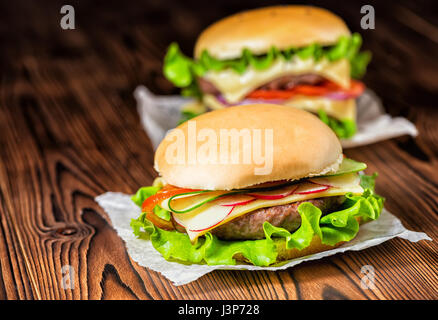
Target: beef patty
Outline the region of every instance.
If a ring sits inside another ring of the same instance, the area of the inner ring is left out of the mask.
[[[231,240],[260,239],[264,238],[263,223],[266,221],[275,226],[283,228],[291,232],[299,228],[301,222],[301,218],[298,212],[298,206],[304,202],[310,202],[321,210],[324,215],[340,206],[345,199],[343,196],[330,197],[319,198],[296,202],[289,204],[265,208],[258,209],[241,216],[215,228],[211,232],[221,239]]]
[[[272,80],[257,89],[264,90],[289,90],[299,85],[316,85],[320,83],[326,79],[318,75],[314,74],[303,74],[299,75],[291,75],[283,76],[279,78]],[[201,90],[204,94],[219,95],[220,91],[209,81],[203,78],[198,78],[198,84]]]

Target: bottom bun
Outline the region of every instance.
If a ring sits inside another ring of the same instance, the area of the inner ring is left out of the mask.
[[[286,249],[285,245],[286,243],[284,240],[280,242],[276,243],[278,250],[278,255],[277,260],[278,262],[286,260],[294,259],[300,257],[306,256],[320,252],[330,250],[336,248],[340,246],[346,242],[340,242],[334,245],[334,246],[323,244],[319,236],[314,236],[309,246],[301,250],[295,248],[291,249]]]
[[[312,239],[309,245],[301,250],[296,248],[288,249],[286,247],[286,241],[283,239],[274,239],[278,252],[277,260],[276,263],[297,258],[306,256],[320,252],[327,251],[336,248],[347,242],[343,241],[339,242],[333,246],[329,245],[323,244],[319,236],[315,235]],[[239,253],[233,257],[238,261],[252,264],[243,255]],[[364,223],[360,217],[355,217],[360,226]]]
[[[339,242],[333,246],[327,245],[322,243],[320,237],[315,235],[312,240],[310,244],[305,249],[300,250],[296,248],[288,249],[286,247],[286,241],[283,239],[274,240],[278,251],[277,262],[293,259],[329,250],[336,248],[340,246],[346,242]],[[250,263],[243,255],[239,253],[234,256],[236,260],[241,262]]]

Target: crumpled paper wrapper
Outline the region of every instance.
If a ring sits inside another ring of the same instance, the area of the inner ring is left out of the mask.
[[[136,238],[130,226],[131,219],[136,218],[140,215],[141,209],[130,200],[131,196],[121,193],[108,192],[99,196],[94,200],[107,212],[117,233],[125,242],[129,255],[140,265],[160,273],[176,285],[183,285],[193,281],[210,272],[216,270],[267,270],[272,271],[281,270],[292,267],[302,262],[319,259],[324,257],[351,250],[356,251],[377,245],[392,238],[399,237],[414,242],[421,240],[433,240],[424,233],[411,231],[404,228],[399,219],[398,219],[384,208],[378,220],[367,223],[361,226],[360,230],[355,239],[335,249],[287,261],[279,266],[263,267],[259,267],[251,265],[237,265],[233,266],[223,265],[212,266],[196,264],[186,265],[175,262],[171,262],[164,259],[159,252],[154,249],[150,241]]]
[[[379,98],[371,90],[367,89],[362,96],[357,99],[358,131],[354,137],[350,139],[341,140],[342,146],[348,148],[360,146],[404,135],[417,136],[418,132],[414,124],[402,117],[392,117],[386,114]],[[157,96],[153,94],[144,86],[140,86],[135,89],[134,95],[137,101],[137,106],[142,124],[150,139],[155,150],[161,141],[169,130],[176,127],[180,117],[180,111],[183,105],[191,101],[192,99],[174,95],[168,96]]]

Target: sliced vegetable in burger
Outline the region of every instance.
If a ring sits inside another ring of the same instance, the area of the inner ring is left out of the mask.
[[[194,52],[194,59],[189,58],[183,54],[175,42],[170,45],[164,60],[163,74],[176,86],[182,89],[182,94],[196,97],[207,108],[199,108],[195,111],[190,107],[183,110],[182,121],[190,119],[208,110],[213,110],[236,105],[260,103],[269,103],[285,105],[301,108],[324,117],[325,121],[340,138],[351,138],[356,132],[356,100],[364,91],[365,87],[363,83],[357,80],[364,75],[371,56],[369,52],[360,52],[362,40],[358,33],[351,34],[343,19],[324,9],[308,6],[286,5],[251,10],[230,16],[215,23],[202,32],[197,41]]]
[[[268,266],[287,260],[334,248],[354,239],[363,223],[378,219],[383,206],[383,199],[374,192],[375,175],[368,176],[363,173],[367,165],[345,157],[337,137],[326,125],[315,116],[299,109],[267,104],[256,104],[218,110],[194,118],[198,130],[209,128],[212,136],[229,129],[240,135],[251,130],[273,130],[272,148],[265,148],[272,151],[272,169],[269,173],[260,175],[254,173],[261,163],[227,162],[225,157],[231,150],[243,156],[250,146],[241,140],[237,148],[223,149],[224,141],[217,140],[219,162],[206,161],[208,156],[202,143],[196,145],[197,162],[179,162],[169,161],[169,151],[189,144],[189,121],[177,127],[177,133],[171,131],[158,148],[155,157],[155,167],[161,175],[152,186],[140,188],[132,199],[142,210],[142,214],[131,222],[135,235],[151,241],[153,245],[166,259],[183,263],[205,263],[211,265],[230,265],[248,263],[260,266]],[[177,136],[187,137],[175,145]]]

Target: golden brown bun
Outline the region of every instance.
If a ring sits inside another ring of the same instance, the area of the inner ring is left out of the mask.
[[[242,50],[246,48],[255,54],[265,54],[273,45],[281,51],[291,47],[301,47],[316,43],[323,45],[331,45],[337,42],[341,36],[349,36],[350,32],[343,20],[329,11],[324,9],[310,6],[287,5],[269,7],[246,11],[225,18],[215,23],[202,32],[195,46],[194,55],[198,59],[205,48],[215,58],[224,60],[237,58],[241,56]]]
[[[277,262],[279,262],[307,256],[316,253],[334,249],[342,245],[346,242],[344,241],[339,242],[333,246],[330,246],[321,242],[321,238],[319,236],[315,235],[310,243],[307,247],[302,250],[294,249],[286,249],[286,242],[282,239],[274,239],[276,245],[278,250]],[[250,263],[242,254],[237,254],[233,257],[238,261]],[[363,223],[361,217],[356,217],[357,222],[361,225]]]
[[[336,171],[342,159],[342,149],[339,141],[333,131],[315,116],[305,111],[291,107],[268,104],[256,104],[226,108],[206,113],[182,124],[168,134],[158,147],[155,156],[155,168],[167,183],[175,186],[187,188],[215,190],[223,190],[238,189],[266,182],[284,180],[294,180]],[[220,150],[226,150],[229,154],[228,161],[233,153],[240,152],[239,164],[234,164],[229,161],[225,163],[208,163],[206,153],[199,154],[199,150],[206,145],[207,141],[197,142],[196,147],[196,158],[193,163],[189,163],[188,158],[184,158],[182,163],[176,163],[170,156],[177,145],[188,155],[188,125],[196,125],[197,135],[203,129],[209,129],[218,137],[217,148],[219,158]],[[222,129],[248,130],[253,138],[254,128],[260,131],[262,145],[259,147],[262,155],[271,154],[272,164],[270,172],[263,174],[255,174],[255,169],[268,168],[269,164],[269,157],[265,158],[264,162],[255,163],[254,158],[249,162],[244,163],[242,155],[248,152],[248,148],[253,148],[254,143],[244,144],[240,138],[237,150],[229,150],[232,144],[229,139],[220,139],[220,133]],[[267,144],[273,149],[266,149],[265,140],[272,133],[272,143]],[[229,148],[223,147],[227,141]]]
[[[306,256],[320,252],[331,250],[336,248],[340,246],[345,243],[344,241],[338,243],[333,246],[327,245],[322,243],[319,236],[315,235],[312,240],[308,247],[301,250],[295,249],[285,249],[286,242],[282,239],[274,239],[276,245],[278,250],[277,262],[279,262],[293,259]],[[237,254],[233,257],[238,261],[250,263],[242,254]],[[360,225],[363,223],[361,217],[356,217],[356,219]]]
[[[333,249],[339,247],[346,242],[340,242],[333,246],[322,244],[320,239],[318,236],[314,236],[309,246],[301,250],[295,249],[286,249],[285,244],[286,243],[282,238],[280,241],[276,241],[276,245],[278,249],[277,263],[279,262],[293,259],[306,256],[317,253]],[[242,254],[237,254],[233,257],[238,261],[250,263]]]

